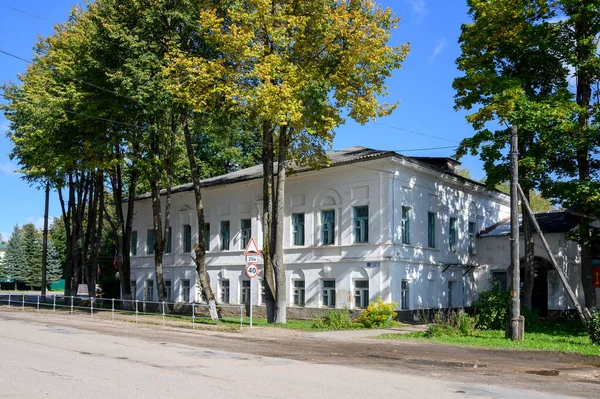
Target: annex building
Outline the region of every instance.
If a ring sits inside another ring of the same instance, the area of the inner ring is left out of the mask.
[[[509,197],[502,193],[486,190],[482,184],[457,175],[458,162],[448,158],[407,157],[390,151],[382,151],[359,147],[353,147],[330,153],[331,165],[320,170],[296,170],[286,180],[284,228],[284,242],[290,314],[321,308],[363,308],[380,296],[386,301],[398,301],[400,310],[412,310],[468,307],[481,289],[489,288],[492,280],[488,265],[480,262],[478,233],[505,220],[509,215]],[[243,272],[246,263],[243,251],[252,236],[262,249],[262,165],[202,181],[208,246],[207,267],[213,288],[220,303],[242,304],[252,300],[255,306],[263,303],[262,289],[254,289],[254,297],[250,299],[250,281]],[[201,302],[192,251],[198,233],[192,184],[173,188],[170,238],[164,261],[164,273],[169,302]],[[142,194],[136,201],[133,225],[131,272],[133,290],[137,299],[157,300],[154,273],[151,196]],[[257,280],[262,288],[262,272]]]

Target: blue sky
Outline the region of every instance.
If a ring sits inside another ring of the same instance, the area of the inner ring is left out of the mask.
[[[459,74],[455,66],[455,60],[460,54],[458,39],[461,24],[469,21],[467,14],[466,0],[441,1],[437,0],[379,0],[383,5],[391,7],[396,15],[402,18],[399,28],[393,33],[392,44],[411,42],[411,51],[401,70],[390,80],[388,102],[401,101],[400,105],[391,116],[363,126],[350,121],[337,130],[334,148],[339,149],[359,145],[378,149],[403,150],[451,146],[472,135],[474,130],[465,122],[465,113],[454,111],[452,81]],[[72,7],[83,2],[72,0],[0,0],[0,49],[29,59],[38,35],[46,36],[52,34],[53,24],[65,22]],[[10,142],[5,136],[8,121],[0,114],[0,225],[0,232],[6,240],[14,225],[32,222],[41,227],[43,212],[43,192],[27,185],[15,171],[16,165],[7,158],[11,148]],[[17,75],[25,70],[26,66],[24,62],[0,54],[0,82],[17,81]],[[483,177],[480,161],[471,157],[466,157],[461,160],[464,166],[471,169],[473,178]],[[418,152],[406,152],[407,155],[436,156],[452,156],[452,148]],[[56,193],[51,194],[50,216],[60,216],[60,208]],[[416,134],[409,131],[440,137],[436,138]]]

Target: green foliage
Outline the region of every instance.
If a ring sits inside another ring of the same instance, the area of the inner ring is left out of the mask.
[[[464,312],[453,312],[446,316],[441,313],[437,313],[434,318],[434,323],[430,325],[424,335],[429,338],[440,338],[444,336],[470,336],[474,335],[476,323],[476,318],[470,316]]]
[[[489,329],[503,329],[508,311],[510,300],[509,293],[505,291],[501,291],[498,284],[495,284],[492,290],[484,290],[480,292],[477,299],[473,302],[473,306],[477,319],[477,327],[484,330]]]
[[[347,309],[342,310],[330,310],[325,317],[313,323],[312,328],[320,330],[348,330],[360,328],[360,325],[353,322]]]
[[[536,309],[528,309],[522,307],[520,310],[520,314],[524,317],[525,321],[525,332],[533,331],[541,326],[539,318],[539,311]]]
[[[592,343],[598,345],[600,345],[600,312],[596,311],[593,315],[591,320],[589,322],[588,328],[589,332],[589,336]]]
[[[381,297],[378,297],[376,301],[369,304],[369,306],[356,318],[355,322],[366,328],[381,327],[387,327],[391,325],[397,314],[394,310],[398,305],[398,302],[384,303]]]

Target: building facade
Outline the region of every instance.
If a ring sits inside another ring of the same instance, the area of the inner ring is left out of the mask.
[[[410,158],[392,152],[353,147],[330,153],[331,166],[318,170],[297,170],[286,179],[284,228],[284,242],[288,300],[291,309],[341,308],[360,309],[378,298],[399,303],[399,310],[468,307],[483,281],[478,263],[476,233],[508,217],[510,200],[503,193],[487,191],[481,184],[456,175],[457,162],[442,158]],[[207,267],[218,302],[236,304],[249,303],[250,281],[243,272],[246,263],[243,251],[252,236],[262,249],[262,169],[261,165],[202,181],[208,246]],[[173,189],[170,239],[164,258],[164,273],[169,302],[201,302],[192,250],[198,233],[192,185],[184,185]],[[151,200],[147,194],[136,199],[133,227],[131,269],[132,285],[137,299],[153,300],[157,298],[154,270]],[[254,305],[263,305],[262,271],[252,299]]]

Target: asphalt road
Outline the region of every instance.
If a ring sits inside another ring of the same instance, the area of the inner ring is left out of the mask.
[[[402,397],[407,398],[543,398],[564,397],[498,386],[440,380],[427,376],[408,375],[400,373],[328,364],[318,364],[293,360],[235,353],[201,347],[201,342],[190,345],[133,337],[127,332],[139,326],[122,323],[121,335],[97,333],[93,331],[28,320],[21,320],[2,317],[0,321],[0,398],[62,398],[66,397],[97,398],[165,398],[169,397],[232,398],[345,398],[349,397],[364,398]]]

